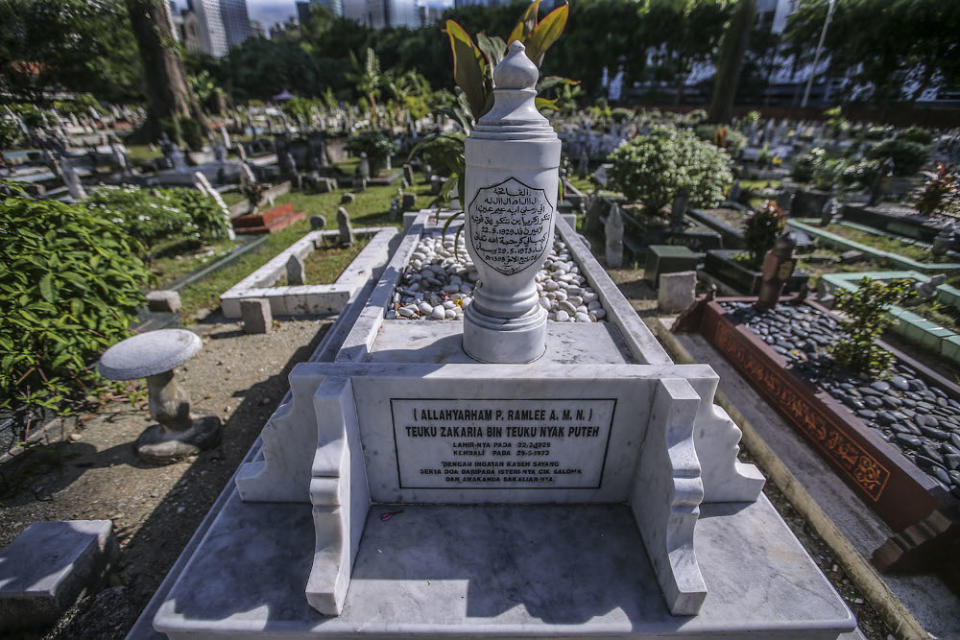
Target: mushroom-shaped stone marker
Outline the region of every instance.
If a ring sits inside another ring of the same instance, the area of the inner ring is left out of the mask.
[[[164,329],[140,334],[124,340],[110,347],[102,356],[99,363],[99,372],[108,379],[127,380],[145,377],[147,381],[150,414],[158,423],[147,428],[138,438],[135,446],[139,456],[150,462],[166,464],[217,445],[220,438],[220,419],[214,415],[203,415],[195,418],[191,415],[189,394],[175,381],[174,369],[191,359],[202,347],[201,339],[190,331],[175,329]]]

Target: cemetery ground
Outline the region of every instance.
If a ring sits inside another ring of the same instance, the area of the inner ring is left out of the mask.
[[[66,422],[64,440],[35,445],[1,470],[0,546],[6,546],[31,523],[44,520],[111,519],[121,552],[103,587],[68,611],[55,628],[47,633],[24,634],[23,638],[123,638],[209,509],[287,391],[290,367],[310,357],[332,321],[312,317],[282,318],[269,334],[245,335],[239,323],[211,317],[188,327],[203,337],[203,349],[177,373],[183,385],[189,389],[195,409],[211,411],[224,421],[221,444],[196,456],[163,467],[146,464],[137,457],[131,444],[151,422],[141,382],[129,393],[110,397],[99,410]]]

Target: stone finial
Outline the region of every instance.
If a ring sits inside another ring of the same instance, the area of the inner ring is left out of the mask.
[[[516,40],[509,45],[507,56],[496,67],[494,71],[494,88],[499,89],[521,90],[526,89],[534,89],[539,78],[539,71],[536,66],[525,54],[525,46],[520,42]]]

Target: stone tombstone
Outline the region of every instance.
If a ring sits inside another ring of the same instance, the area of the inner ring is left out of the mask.
[[[658,298],[658,309],[664,313],[679,313],[691,306],[695,302],[696,271],[683,271],[679,272],[665,273],[659,275]]]
[[[339,237],[341,245],[349,246],[353,244],[355,240],[350,220],[349,214],[345,208],[339,207],[337,210],[337,220],[340,237]]]
[[[326,219],[324,216],[317,214],[310,215],[309,222],[312,230],[321,230],[325,228],[326,224]]]
[[[552,245],[557,201],[561,144],[551,125],[537,110],[534,103],[539,72],[526,55],[523,44],[516,41],[511,44],[507,55],[494,70],[495,104],[478,122],[465,142],[466,181],[465,198],[465,230],[467,249],[479,273],[483,286],[476,290],[474,299],[464,314],[463,346],[466,353],[480,362],[523,363],[539,359],[545,350],[547,311],[537,303],[535,276]]]
[[[605,259],[606,263],[609,268],[618,269],[622,267],[623,259],[623,245],[624,227],[621,213],[618,205],[615,202],[611,207],[604,224],[605,242]]]
[[[411,164],[405,163],[403,166],[403,177],[407,183],[407,186],[413,186],[415,183],[415,178],[413,168]]]
[[[673,202],[671,210],[670,223],[671,229],[678,231],[683,229],[684,225],[684,219],[689,203],[689,191],[685,188],[679,188]]]
[[[84,199],[87,195],[82,184],[70,159],[64,155],[59,158],[58,164],[62,178],[72,198],[78,201]]]
[[[304,261],[300,256],[293,254],[288,259],[285,266],[287,279],[287,284],[291,286],[305,285],[305,272]]]
[[[733,202],[739,202],[742,193],[742,189],[739,179],[732,184],[727,195],[727,200]]]
[[[365,179],[369,179],[371,176],[370,162],[366,153],[364,152],[360,153],[359,173],[360,176]]]

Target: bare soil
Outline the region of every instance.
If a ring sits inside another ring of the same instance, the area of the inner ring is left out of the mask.
[[[154,466],[137,459],[132,446],[137,437],[151,422],[143,393],[118,397],[95,413],[81,416],[76,430],[63,441],[35,446],[0,469],[7,492],[0,497],[0,548],[6,545],[35,520],[111,519],[120,545],[119,558],[102,586],[80,599],[53,629],[11,636],[29,639],[123,639],[287,391],[291,365],[308,359],[332,321],[313,318],[283,319],[270,334],[244,335],[239,323],[219,320],[188,327],[203,337],[204,348],[177,373],[183,387],[190,391],[194,410],[217,414],[223,421],[222,442],[215,448],[171,465]]]

